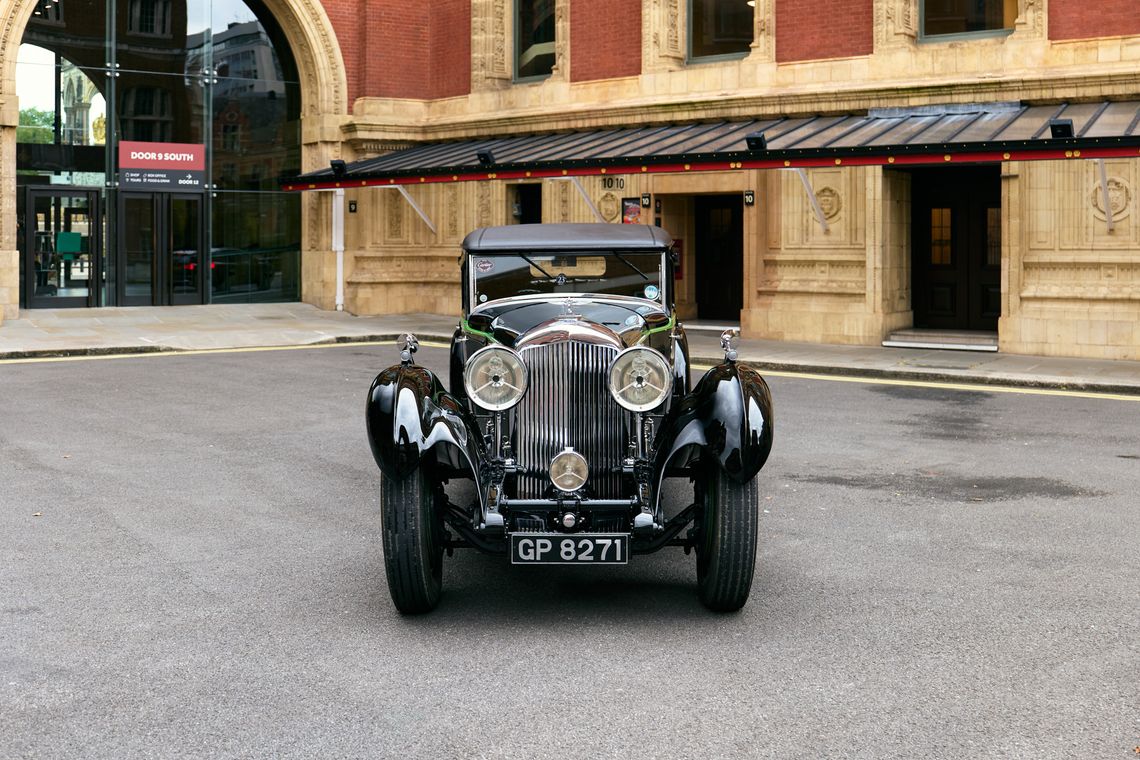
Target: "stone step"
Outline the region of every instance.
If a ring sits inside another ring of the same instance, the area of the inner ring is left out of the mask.
[[[994,352],[998,350],[996,331],[975,331],[909,328],[892,332],[888,338],[881,343],[885,347],[937,349]]]

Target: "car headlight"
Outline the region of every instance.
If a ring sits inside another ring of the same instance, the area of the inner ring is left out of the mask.
[[[506,410],[518,403],[526,391],[528,380],[527,369],[515,352],[500,346],[487,346],[471,356],[464,370],[464,386],[469,397],[481,407],[494,411]]]
[[[618,354],[610,366],[608,377],[610,392],[622,407],[635,412],[644,412],[655,408],[665,401],[671,391],[672,385],[671,368],[663,357],[655,350],[643,347],[632,347]]]

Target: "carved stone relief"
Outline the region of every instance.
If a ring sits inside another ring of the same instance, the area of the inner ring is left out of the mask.
[[[1015,33],[1019,36],[1030,36],[1036,38],[1045,38],[1045,11],[1042,0],[1018,0],[1018,14],[1015,24]]]
[[[459,186],[454,184],[449,184],[443,194],[443,203],[446,209],[447,217],[447,238],[459,238]]]
[[[819,189],[816,193],[821,209],[826,219],[831,220],[835,219],[839,214],[842,208],[842,202],[838,191],[831,187],[826,186]]]
[[[683,21],[682,4],[688,0],[644,0],[642,10],[642,58],[643,70],[647,72],[670,70],[681,67],[684,62],[684,43],[682,31]]]
[[[484,182],[477,183],[477,205],[476,218],[478,226],[487,226],[492,224],[492,210],[491,212],[492,198],[491,196],[492,190],[490,183]]]
[[[1126,181],[1119,177],[1109,177],[1107,182],[1108,186],[1108,193],[1113,221],[1119,221],[1128,216],[1132,197],[1130,188]],[[1089,197],[1096,218],[1102,221],[1106,221],[1106,211],[1104,205],[1104,194],[1102,185],[1098,182],[1090,192]]]
[[[918,13],[917,4],[921,0],[875,0],[874,9],[875,45],[876,49],[911,46],[917,41],[917,23]]]
[[[751,48],[750,59],[754,61],[771,61],[775,59],[775,27],[774,0],[755,0],[754,6],[754,38]]]
[[[404,218],[404,199],[398,192],[390,191],[385,193],[386,197],[385,201],[387,226],[386,235],[390,240],[403,240],[405,231]]]
[[[570,222],[570,188],[568,182],[563,181],[558,183],[558,196],[559,220],[563,222]]]
[[[473,0],[471,13],[472,49],[472,89],[476,91],[498,88],[509,82],[512,78],[508,55],[508,41],[513,33],[510,15],[513,4],[504,0]]]
[[[601,196],[598,202],[598,210],[606,221],[611,222],[617,219],[620,212],[620,201],[614,193],[607,192]]]
[[[569,0],[555,0],[555,57],[550,78],[554,80],[565,80],[569,79],[570,57],[569,43],[570,39]]]

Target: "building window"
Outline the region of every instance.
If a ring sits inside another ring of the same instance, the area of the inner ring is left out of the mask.
[[[1001,265],[1001,208],[989,207],[985,209],[987,214],[986,229],[986,266],[997,267]]]
[[[236,153],[240,151],[241,144],[240,135],[240,125],[232,124],[224,124],[221,129],[221,148],[226,151]]]
[[[37,21],[62,25],[64,21],[63,16],[63,9],[61,0],[40,0],[36,4],[33,14],[33,19]]]
[[[153,87],[135,87],[127,90],[123,95],[121,114],[121,122],[124,139],[151,142],[168,142],[172,140],[173,121],[170,94],[167,90]]]
[[[694,59],[721,56],[738,56],[748,54],[754,39],[754,1],[744,0],[689,0],[689,58]]]
[[[129,0],[128,31],[137,34],[160,36],[171,36],[171,5],[170,0]]]
[[[517,79],[525,79],[550,76],[555,60],[555,0],[516,0],[515,28],[516,46],[516,68],[515,75]]]
[[[930,242],[931,264],[937,266],[948,266],[953,264],[952,249],[952,210],[948,208],[931,208]]]
[[[922,33],[923,37],[946,35],[994,32],[1012,29],[1017,15],[1017,0],[921,0],[922,10]]]

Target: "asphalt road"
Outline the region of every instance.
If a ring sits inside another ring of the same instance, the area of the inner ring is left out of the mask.
[[[777,445],[762,478],[761,548],[751,601],[738,615],[709,614],[696,601],[694,559],[671,549],[621,568],[513,568],[501,559],[461,552],[446,563],[443,605],[432,615],[403,619],[389,604],[380,551],[378,476],[364,437],[362,409],[369,380],[396,356],[392,347],[343,346],[326,349],[0,365],[0,757],[609,757],[1126,758],[1140,742],[1140,402],[774,377]],[[421,362],[439,368],[444,352],[424,348]]]

